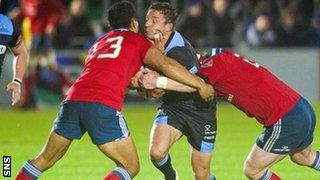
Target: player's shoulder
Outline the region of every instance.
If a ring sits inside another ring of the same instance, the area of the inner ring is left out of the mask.
[[[2,14],[0,14],[0,23],[1,21],[0,28],[0,34],[7,35],[11,36],[13,34],[14,30],[14,26],[13,22],[9,17]]]
[[[193,48],[189,42],[177,31],[173,31],[169,38],[167,43],[166,44],[165,49],[165,53],[179,49],[183,49],[187,51],[193,51]]]
[[[141,33],[137,33],[127,30],[125,31],[120,31],[122,32],[116,31],[115,31],[109,35],[112,36],[122,36],[125,40],[126,38],[127,42],[133,43],[139,45],[140,42],[145,43],[149,42]]]

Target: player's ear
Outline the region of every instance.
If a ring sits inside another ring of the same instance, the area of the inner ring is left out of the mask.
[[[139,29],[139,24],[136,18],[132,18],[131,21],[130,26],[130,30],[131,30],[136,33],[138,33]]]
[[[165,31],[168,32],[169,32],[173,30],[173,24],[171,23],[167,23],[165,26]]]

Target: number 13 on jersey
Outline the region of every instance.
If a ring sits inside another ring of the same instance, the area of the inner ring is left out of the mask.
[[[117,58],[119,55],[121,50],[123,39],[123,37],[121,36],[116,36],[118,37],[113,37],[109,38],[104,42],[99,41],[94,44],[91,49],[89,53],[89,58],[88,60],[92,59],[95,56],[97,56],[97,59],[107,59],[105,58],[113,59]],[[110,51],[109,53],[110,49],[114,50],[111,53]],[[107,53],[102,51],[105,51],[104,50],[109,52]],[[96,50],[101,49],[99,52]],[[105,47],[100,47],[103,46]],[[98,53],[100,54],[97,54]]]

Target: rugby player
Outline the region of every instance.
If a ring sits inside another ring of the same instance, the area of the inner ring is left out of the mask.
[[[169,77],[198,89],[201,96],[208,101],[212,99],[213,93],[212,86],[206,84],[191,74],[182,66],[177,63],[172,59],[165,56],[138,32],[139,26],[137,21],[133,4],[127,1],[121,1],[112,5],[108,12],[108,17],[109,25],[113,30],[106,34],[96,41],[89,51],[85,61],[84,69],[80,76],[70,88],[67,93],[49,136],[48,141],[39,155],[25,163],[16,178],[19,180],[26,180],[37,179],[45,171],[50,168],[67,152],[72,140],[81,138],[87,131],[92,141],[99,149],[103,153],[109,158],[115,162],[116,167],[103,178],[109,180],[127,180],[135,177],[139,170],[139,162],[136,148],[132,139],[121,111],[123,104],[125,92],[132,78],[137,72],[143,64],[147,65],[162,72]]]
[[[226,100],[244,112],[250,117],[254,117],[265,129],[257,139],[253,147],[244,164],[244,173],[249,179],[276,180],[282,179],[277,175],[270,171],[270,167],[289,155],[292,161],[297,164],[313,168],[320,171],[320,164],[319,151],[312,150],[311,146],[316,120],[315,114],[311,106],[306,99],[293,89],[287,85],[266,69],[260,65],[237,54],[230,50],[223,50],[219,48],[212,50],[212,56],[201,61],[200,73],[204,75],[214,87],[216,96]],[[156,79],[159,75],[155,72],[149,72],[142,75],[140,82],[145,89],[161,88],[183,92],[192,92],[194,88],[187,87],[181,84],[168,79],[165,86],[158,87],[156,83]]]

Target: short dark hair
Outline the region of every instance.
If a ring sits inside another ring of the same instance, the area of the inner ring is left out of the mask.
[[[166,23],[171,23],[175,26],[177,18],[178,18],[178,14],[175,9],[174,6],[169,3],[165,2],[154,2],[149,8],[149,10],[153,10],[160,11],[164,16],[166,20]]]
[[[112,5],[108,11],[108,21],[110,28],[114,29],[123,28],[129,28],[132,18],[136,18],[135,8],[134,7],[133,3],[132,3],[128,1],[121,1]]]

